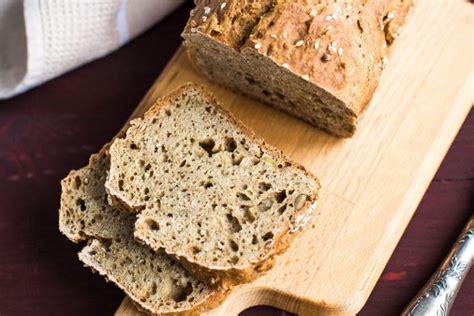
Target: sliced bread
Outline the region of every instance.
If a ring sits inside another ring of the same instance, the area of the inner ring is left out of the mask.
[[[60,231],[73,241],[88,240],[88,244],[79,254],[79,259],[88,266],[116,284],[142,309],[150,313],[164,315],[199,315],[201,311],[208,309],[219,303],[224,295],[190,275],[181,265],[162,252],[156,253],[148,247],[138,243],[133,238],[133,224],[135,220],[134,215],[129,212],[108,206],[104,184],[109,166],[109,159],[103,152],[92,156],[88,166],[76,171],[72,171],[62,182],[61,206],[59,213]]]
[[[319,188],[319,181],[299,165],[292,162],[279,151],[266,144],[216,103],[215,99],[201,87],[191,84],[187,84],[155,104],[143,117],[132,121],[125,137],[116,139],[110,147],[111,164],[109,175],[105,185],[110,195],[114,196],[117,202],[128,206],[131,211],[138,212],[134,236],[156,250],[162,249],[182,262],[184,266],[202,279],[229,284],[251,281],[272,266],[274,256],[286,249],[290,240],[309,221]]]
[[[346,137],[353,135],[356,129],[356,122],[368,104],[378,84],[381,73],[386,64],[389,48],[399,34],[413,0],[348,1],[344,0],[319,1],[283,0],[220,0],[214,1],[198,0],[183,34],[190,58],[197,68],[211,80],[281,109],[337,136]]]

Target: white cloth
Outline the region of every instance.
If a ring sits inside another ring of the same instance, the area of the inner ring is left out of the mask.
[[[14,96],[78,66],[102,56],[116,49],[148,28],[181,4],[183,0],[0,0],[0,99]]]

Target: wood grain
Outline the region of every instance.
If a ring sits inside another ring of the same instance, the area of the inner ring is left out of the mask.
[[[298,238],[286,253],[278,259],[275,268],[265,276],[252,283],[236,288],[222,306],[208,315],[234,315],[252,305],[270,305],[303,315],[327,314],[338,315],[354,314],[362,308],[452,141],[468,112],[473,99],[473,46],[465,44],[473,42],[472,8],[469,3],[458,1],[425,1],[418,2],[395,48],[380,85],[364,117],[354,138],[346,140],[335,139],[284,113],[237,95],[208,83],[192,70],[183,50],[179,50],[135,111],[134,116],[141,115],[154,100],[187,81],[194,81],[208,86],[223,104],[258,134],[315,173],[320,178],[324,188],[318,207],[318,215],[304,234]],[[126,299],[119,309],[116,315],[134,315],[138,313]]]

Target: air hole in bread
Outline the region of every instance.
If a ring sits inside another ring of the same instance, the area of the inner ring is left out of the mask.
[[[135,150],[139,149],[137,145],[135,143],[131,143],[130,145],[130,149]]]
[[[259,189],[263,191],[267,191],[271,189],[272,187],[273,186],[269,183],[264,182],[260,182],[258,186]]]
[[[238,197],[238,198],[244,201],[249,201],[250,199],[245,193],[239,192],[235,195]]]
[[[111,248],[110,250],[112,244],[112,240],[108,239],[103,239],[101,242],[103,246],[104,249],[108,252],[110,252]]]
[[[215,147],[215,142],[213,139],[209,138],[204,140],[200,142],[199,141],[199,146],[205,150],[208,154],[209,157],[211,157],[214,152],[213,151],[214,145]]]
[[[171,116],[171,112],[168,108],[167,110],[166,108],[165,113],[167,116]]]
[[[227,242],[229,242],[229,245],[232,251],[237,252],[238,252],[239,248],[238,244],[233,240],[231,239]]]
[[[258,239],[256,235],[253,235],[252,238],[252,244],[255,245],[258,243]]]
[[[207,181],[204,185],[204,188],[208,189],[212,187],[213,185],[213,183],[208,181],[208,183]]]
[[[124,190],[123,185],[124,187],[124,180],[122,179],[121,178],[118,182],[119,190],[122,191]]]
[[[234,139],[235,138],[226,137],[225,140],[225,150],[228,152],[234,152],[237,147],[237,145]]]
[[[274,237],[274,234],[272,232],[268,232],[262,236],[262,240],[265,241],[266,241]]]
[[[193,246],[192,249],[192,253],[195,255],[201,252],[201,248],[197,247],[198,246]]]
[[[174,282],[171,291],[170,296],[174,301],[178,303],[183,301],[192,293],[193,289],[191,282],[188,282],[185,287],[183,287]]]
[[[277,192],[275,195],[275,199],[278,203],[282,203],[286,198],[287,194],[286,196],[286,192],[284,189],[283,191]]]
[[[82,183],[80,177],[78,176],[76,176],[74,180],[74,187],[75,189],[79,189]]]
[[[280,215],[284,213],[287,209],[287,204],[283,204],[285,205],[280,206],[278,210],[278,212]]]
[[[151,219],[146,219],[145,224],[146,222],[146,224],[149,228],[150,230],[154,231],[158,231],[160,229],[159,225],[155,220]]]
[[[85,211],[86,209],[86,205],[84,200],[80,198],[79,197],[76,201],[76,205],[78,206],[81,211]]]
[[[236,233],[242,230],[242,227],[239,221],[236,217],[231,214],[226,214],[226,218],[228,222],[230,231],[233,233]]]

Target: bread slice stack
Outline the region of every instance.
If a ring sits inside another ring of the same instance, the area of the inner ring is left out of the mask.
[[[271,268],[276,255],[284,251],[297,233],[302,230],[312,214],[319,189],[319,181],[302,167],[292,162],[279,151],[269,146],[219,105],[209,93],[199,86],[188,84],[155,103],[143,117],[132,121],[125,135],[116,139],[100,153],[92,156],[87,167],[70,173],[63,181],[60,214],[60,230],[74,242],[85,240],[89,243],[79,254],[79,260],[118,285],[141,308],[153,314],[175,313],[180,314],[199,313],[218,304],[233,285],[253,280]]]

